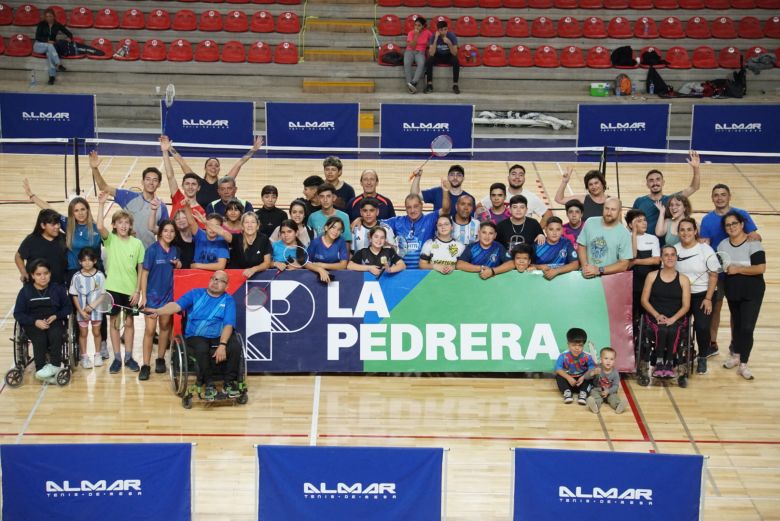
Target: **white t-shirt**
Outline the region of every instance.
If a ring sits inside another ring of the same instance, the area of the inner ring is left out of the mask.
[[[650,257],[660,257],[660,245],[658,237],[648,233],[637,236],[637,251],[650,251],[651,253]]]
[[[370,228],[361,225],[356,227],[352,230],[353,239],[352,242],[352,251],[356,252],[362,249],[370,246],[370,241],[368,235]],[[386,232],[386,242],[388,246],[395,246],[395,236],[393,230],[387,225],[382,223],[378,223]]]
[[[462,254],[465,249],[465,245],[454,239],[448,242],[443,242],[436,238],[427,240],[423,245],[420,254],[420,258],[428,261],[433,264],[450,265],[454,266],[457,262],[458,257]]]
[[[709,256],[714,254],[714,250],[709,245],[697,242],[692,248],[684,248],[680,242],[674,245],[678,255],[677,268],[678,272],[687,276],[691,282],[691,294],[706,292],[709,280],[706,267],[706,260]]]
[[[544,203],[539,196],[532,192],[524,189],[518,193],[510,193],[508,188],[506,196],[506,203],[508,204],[512,196],[517,195],[523,195],[527,200],[528,216],[537,216],[537,220],[541,220],[541,219],[548,208]],[[489,195],[481,200],[480,204],[486,209],[492,208],[492,204]]]
[[[472,218],[468,224],[462,225],[453,221],[452,237],[457,241],[465,245],[471,244],[471,243],[477,241],[480,223],[477,219]]]

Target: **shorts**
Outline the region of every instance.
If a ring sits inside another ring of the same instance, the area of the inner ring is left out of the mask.
[[[716,302],[721,301],[725,295],[725,277],[719,275],[717,283],[716,290],[711,301]]]
[[[166,304],[172,302],[172,298],[168,295],[161,295],[147,294],[147,300],[145,306],[149,308],[161,308]]]
[[[87,328],[91,325],[93,326],[97,325],[101,325],[102,321],[103,320],[90,320],[84,321],[78,320],[78,324],[80,328]]]
[[[124,311],[131,315],[136,316],[138,315],[138,312],[133,312],[132,310],[124,309],[117,306],[123,306],[129,308],[134,307],[130,305],[130,295],[128,295],[108,290],[108,292],[112,297],[115,305],[106,315],[110,316],[114,316],[118,315],[122,311]]]

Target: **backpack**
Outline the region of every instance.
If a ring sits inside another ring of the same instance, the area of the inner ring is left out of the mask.
[[[646,65],[651,66],[664,64],[665,66],[669,63],[661,57],[655,50],[649,50],[651,51],[646,51],[641,55],[640,60],[642,65]]]
[[[630,78],[625,74],[620,74],[616,77],[615,84],[615,89],[620,92],[620,95],[625,96],[630,96],[632,93],[632,83]]]
[[[633,52],[630,46],[623,46],[615,49],[611,54],[611,61],[613,66],[634,67],[636,63],[633,57]]]
[[[655,95],[663,96],[667,96],[673,93],[673,88],[666,84],[654,67],[649,66],[646,82],[646,92],[650,93],[652,89]]]
[[[733,73],[733,79],[727,80],[725,93],[728,97],[737,98],[743,98],[746,94],[746,70],[743,63],[743,58],[740,56],[740,63],[741,67],[740,70]]]
[[[388,65],[397,66],[403,64],[403,56],[400,52],[394,51],[390,51],[392,52],[388,52],[382,56],[382,62]]]

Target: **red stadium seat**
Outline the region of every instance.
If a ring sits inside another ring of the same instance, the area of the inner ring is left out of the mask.
[[[479,0],[478,6],[481,8],[498,8],[502,7],[502,0]]]
[[[678,46],[674,46],[667,50],[665,58],[669,62],[667,66],[671,69],[691,69],[691,62],[687,51],[685,48]]]
[[[224,42],[220,61],[228,63],[242,63],[246,61],[246,51],[244,46],[241,42],[233,40],[233,41]]]
[[[584,21],[583,28],[583,36],[587,38],[606,38],[608,35],[605,24],[601,18],[595,17],[589,17]]]
[[[298,33],[300,30],[300,23],[298,15],[292,12],[288,11],[279,14],[276,23],[276,31],[280,33]]]
[[[386,14],[379,19],[377,27],[378,29],[378,33],[382,36],[397,36],[402,34],[402,26],[399,17],[393,14]]]
[[[0,3],[0,25],[11,25],[13,21],[13,10],[9,5]]]
[[[109,8],[105,8],[95,12],[94,28],[99,29],[115,29],[119,27],[119,18],[117,12]]]
[[[534,64],[536,67],[551,68],[559,67],[560,64],[558,58],[556,50],[553,47],[544,45],[538,48],[534,54]]]
[[[426,0],[403,0],[402,5],[406,7],[425,7],[426,5]]]
[[[466,44],[458,48],[458,54],[459,62],[461,67],[473,67],[482,65],[482,57],[477,47],[472,44]]]
[[[549,9],[553,8],[554,4],[554,0],[528,0],[528,7],[532,9]]]
[[[23,4],[16,8],[14,13],[13,24],[19,26],[36,26],[42,19],[39,10],[35,5],[29,4]]]
[[[113,59],[121,61],[136,61],[140,59],[140,47],[137,41],[133,39],[128,38],[121,40],[117,43],[117,48],[115,49],[115,53],[125,46],[127,47],[127,52],[125,56],[113,56]]]
[[[394,65],[389,63],[385,63],[383,60],[384,55],[393,52],[397,52],[403,54],[404,51],[405,50],[393,43],[387,43],[380,46],[378,56],[378,61],[379,65],[386,66],[400,66],[400,64]]]
[[[60,6],[55,6],[49,7],[54,10],[55,16],[55,20],[62,25],[67,25],[67,18],[65,10]]]
[[[26,57],[32,54],[33,43],[32,39],[25,35],[21,34],[17,34],[10,37],[5,52],[5,56],[22,57]]]
[[[753,46],[745,51],[745,63],[751,58],[760,56],[761,54],[765,54],[769,52],[766,48],[759,46]]]
[[[618,16],[609,21],[608,28],[608,34],[610,38],[619,38],[617,39],[630,38],[633,36],[630,23],[626,17]]]
[[[144,14],[142,11],[133,8],[128,10],[123,14],[120,26],[121,29],[138,30],[145,28],[145,19]]]
[[[699,16],[695,16],[687,21],[685,30],[687,38],[702,39],[707,39],[711,37],[711,33],[707,21],[703,18]]]
[[[527,7],[527,0],[504,0],[503,3],[503,7],[506,8],[518,8],[518,9]]]
[[[270,63],[272,60],[272,51],[270,46],[264,42],[259,41],[252,44],[249,48],[247,59],[248,62],[253,63]]]
[[[201,13],[198,28],[200,31],[213,32],[221,31],[223,27],[222,17],[218,11],[212,10],[208,10]]]
[[[507,61],[504,48],[495,44],[491,44],[486,47],[483,53],[483,65],[493,67],[503,67],[507,65]]]
[[[438,15],[430,19],[428,27],[430,31],[434,32],[436,31],[436,27],[439,21],[443,21],[446,22],[448,27],[452,27],[452,23],[450,18],[444,15]]]
[[[733,47],[726,47],[721,50],[719,54],[718,62],[720,67],[723,68],[740,69],[740,61],[741,55],[739,50]]]
[[[4,54],[5,50],[4,38],[1,35],[0,37],[0,55]]]
[[[679,0],[679,7],[683,9],[694,10],[701,10],[705,8],[705,4],[704,0]]]
[[[282,5],[300,5],[302,2],[302,0],[277,0],[277,4],[278,3]]]
[[[103,37],[99,37],[92,40],[90,44],[93,47],[104,52],[104,56],[99,56],[92,54],[87,55],[87,58],[91,59],[100,60],[107,60],[111,59],[114,52],[113,45],[111,41]]]
[[[779,47],[775,50],[776,62],[776,67],[780,67],[780,47]]]
[[[653,5],[652,0],[630,0],[629,5],[629,9],[642,10],[646,10],[653,9]]]
[[[604,69],[612,67],[610,52],[602,46],[597,46],[590,49],[588,52],[586,65],[590,68]]]
[[[637,38],[646,39],[654,39],[660,36],[654,19],[647,17],[640,17],[635,21],[634,28],[634,34]]]
[[[401,0],[378,0],[377,3],[379,6],[386,7],[397,7],[401,6]],[[273,3],[273,1],[271,1],[267,3]],[[257,3],[261,3],[259,2],[254,2]]]
[[[224,24],[224,30],[228,32],[246,32],[248,29],[248,17],[243,11],[233,10],[234,11],[229,11],[225,17]]]
[[[754,0],[731,0],[730,2],[731,8],[736,9],[754,9],[756,6]]]
[[[737,38],[737,32],[732,19],[728,17],[719,17],[712,22],[711,31],[712,37],[722,39],[733,39]]]
[[[677,0],[654,0],[654,7],[657,9],[674,10],[679,8]]]
[[[700,46],[693,51],[692,60],[692,67],[699,69],[713,69],[718,67],[718,65],[714,49],[707,46]]]
[[[604,9],[621,10],[628,9],[630,4],[628,0],[604,0],[603,5]]]
[[[529,67],[533,66],[533,57],[530,48],[523,45],[518,45],[510,49],[509,58],[509,65],[515,67]]]
[[[478,7],[478,0],[453,0],[453,5],[454,7],[465,8],[469,8]]]
[[[523,38],[528,37],[530,34],[529,27],[527,21],[521,17],[517,16],[513,17],[507,21],[506,30],[506,37]]]
[[[748,16],[741,19],[738,25],[738,34],[740,38],[751,39],[759,39],[763,37],[763,31],[759,19],[751,16]]]
[[[639,52],[640,60],[645,52],[654,51],[660,56],[663,56],[663,52],[657,47],[653,46],[647,46],[642,48]],[[653,65],[654,68],[659,69],[665,68],[667,66],[664,64]],[[638,65],[642,68],[649,68],[649,66],[644,64]]]
[[[274,19],[270,12],[263,10],[264,11],[255,12],[251,20],[250,27],[250,31],[261,33],[269,33],[274,31]]]
[[[579,7],[582,9],[602,9],[603,5],[602,0],[580,0]]]
[[[676,17],[667,17],[660,23],[659,32],[660,37],[668,39],[677,39],[685,37],[681,20]]]
[[[480,24],[480,36],[487,37],[503,37],[505,34],[503,25],[500,19],[494,16],[487,16]]]
[[[185,39],[177,39],[171,43],[168,52],[168,61],[177,62],[188,62],[193,60],[193,51],[191,43]]]
[[[730,5],[729,0],[705,0],[705,7],[708,9],[718,10],[729,9]]]
[[[141,54],[141,61],[164,61],[166,58],[166,47],[163,41],[156,38],[147,41],[144,45]]]
[[[298,50],[296,45],[291,42],[281,42],[276,47],[274,53],[274,62],[280,64],[298,64]]]
[[[193,57],[196,62],[214,62],[219,61],[219,45],[213,40],[205,40],[198,43]]]
[[[767,20],[764,27],[764,36],[768,38],[780,38],[780,16],[774,16]]]
[[[443,8],[452,7],[452,0],[429,0],[428,5],[428,6],[438,8]]]
[[[562,67],[575,68],[581,68],[586,66],[583,54],[582,49],[574,46],[568,46],[561,51],[560,64]]]
[[[580,38],[583,34],[579,21],[569,16],[561,18],[558,22],[557,29],[558,36],[564,38]]]
[[[558,9],[575,9],[579,6],[577,0],[554,0],[554,7]]]
[[[69,28],[91,28],[94,23],[94,17],[92,11],[85,7],[76,7],[71,12],[68,24]]]
[[[556,37],[556,30],[555,26],[550,18],[542,16],[533,20],[531,27],[531,36],[538,38],[552,38]]]
[[[176,12],[173,17],[171,28],[175,31],[195,31],[197,28],[197,16],[193,10],[184,9]]]
[[[780,0],[757,0],[755,5],[759,8],[764,9],[769,9],[776,10],[780,9]]]
[[[236,4],[245,4],[249,3],[249,0],[227,0],[227,3]]]
[[[410,15],[405,18],[404,25],[403,34],[408,34],[408,32],[413,30],[415,22],[420,15],[415,13]]]
[[[149,12],[146,24],[146,28],[150,30],[167,30],[171,28],[171,19],[169,14],[167,11],[160,9],[156,9]]]
[[[465,15],[460,17],[456,20],[453,32],[459,37],[471,37],[479,35],[479,30],[476,19],[473,16]]]

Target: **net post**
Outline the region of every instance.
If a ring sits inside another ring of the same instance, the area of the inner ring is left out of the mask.
[[[81,189],[80,183],[79,162],[79,155],[78,151],[79,141],[78,137],[73,137],[73,150],[75,169],[75,192],[77,196],[80,195]],[[67,200],[67,193],[66,198]]]
[[[618,199],[621,199],[620,189],[619,174],[619,153],[616,147],[615,152],[615,157],[616,179],[616,185],[617,195]]]

